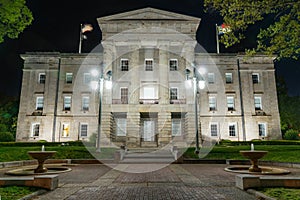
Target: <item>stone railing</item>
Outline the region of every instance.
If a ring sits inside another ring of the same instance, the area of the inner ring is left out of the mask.
[[[116,99],[112,99],[112,104],[128,104],[128,100]]]
[[[140,99],[139,102],[141,104],[159,104],[159,100],[157,99]]]
[[[171,101],[170,99],[170,104],[186,104],[186,99],[172,99]]]

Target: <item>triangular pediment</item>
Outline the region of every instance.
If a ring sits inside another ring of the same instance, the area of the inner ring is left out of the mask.
[[[135,20],[168,20],[187,21],[200,21],[200,18],[198,18],[186,15],[176,13],[162,10],[153,8],[142,8],[144,9],[140,9],[113,15],[108,16],[104,17],[98,18],[98,22],[110,21]]]

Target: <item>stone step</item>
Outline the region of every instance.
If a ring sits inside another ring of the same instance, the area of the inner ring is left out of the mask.
[[[131,151],[127,151],[123,158],[122,163],[171,163],[175,161],[174,157],[171,152],[172,151],[165,150],[151,149],[135,149]]]
[[[159,158],[161,159],[155,158],[145,158],[133,159],[125,158],[119,163],[125,163],[123,164],[130,163],[136,163],[140,164],[147,163],[171,163],[175,161],[174,158]]]
[[[170,153],[166,154],[156,153],[129,153],[131,154],[127,154],[123,157],[126,158],[173,158],[173,155]]]
[[[157,147],[157,142],[141,142],[141,146],[144,147]]]

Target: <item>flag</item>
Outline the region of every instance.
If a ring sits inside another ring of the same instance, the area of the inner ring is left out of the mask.
[[[86,32],[92,31],[93,29],[92,25],[90,24],[84,24],[82,25],[81,23],[80,27],[81,26],[80,34],[79,45],[79,51],[77,52],[81,53],[82,43],[84,39],[87,39],[87,36],[83,34]]]
[[[93,29],[92,25],[90,24],[84,24],[82,27],[81,32],[84,33],[88,31],[92,31]]]
[[[219,35],[225,34],[229,32],[231,32],[231,27],[229,25],[225,24],[221,24],[220,26],[217,26],[218,34]]]

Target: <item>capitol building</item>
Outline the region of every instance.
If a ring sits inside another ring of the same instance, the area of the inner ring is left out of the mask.
[[[277,99],[273,58],[263,55],[247,56],[240,54],[207,53],[197,44],[196,35],[201,19],[194,17],[152,8],[145,8],[99,18],[97,20],[102,33],[102,39],[96,51],[85,53],[31,52],[20,55],[24,61],[21,95],[16,141],[34,141],[45,140],[49,142],[88,141],[92,135],[100,135],[101,146],[122,145],[133,148],[161,147],[176,141],[188,145],[195,142],[195,131],[199,131],[199,141],[214,140],[249,141],[255,139],[268,140],[281,138],[279,111]]]

